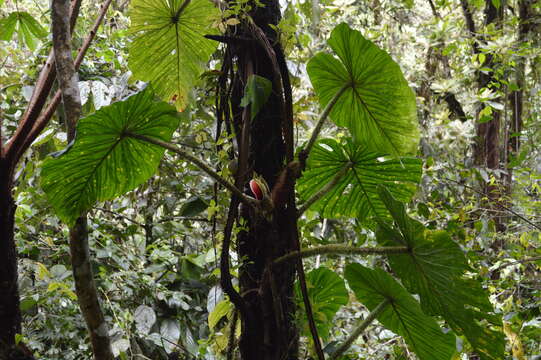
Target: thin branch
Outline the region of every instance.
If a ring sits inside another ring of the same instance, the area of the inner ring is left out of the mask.
[[[278,258],[274,261],[274,265],[276,265],[293,260],[300,257],[303,258],[326,254],[333,255],[344,255],[348,256],[361,255],[386,254],[397,254],[410,252],[408,248],[403,246],[375,247],[358,247],[342,245],[336,245],[327,245],[305,249],[298,251],[294,251]]]
[[[159,146],[175,153],[200,168],[204,172],[238,197],[240,201],[251,207],[256,206],[256,200],[248,197],[234,185],[223,178],[208,165],[204,162],[170,143],[161,140],[146,136],[128,132],[123,135],[144,141]]]
[[[349,169],[353,166],[353,162],[347,162],[340,170],[333,178],[333,179],[315,194],[310,198],[299,208],[297,213],[297,217],[299,217],[314,203],[320,199],[331,190],[333,189],[335,185],[339,182]]]
[[[17,128],[9,141],[5,146],[4,153],[10,164],[11,172],[14,170],[23,151],[23,147],[30,131],[31,131],[44,106],[52,88],[56,75],[56,70],[54,64],[54,52],[51,48],[49,55],[45,64],[41,70],[37,80],[29,103],[21,119],[18,124]],[[78,17],[80,7],[82,0],[77,0],[73,2],[70,11],[70,31],[73,31]]]
[[[132,219],[120,213],[107,209],[106,208],[94,207],[93,209],[108,213],[132,223],[141,227],[145,227],[145,224],[142,223]]]
[[[317,139],[325,121],[329,115],[332,110],[334,106],[345,91],[353,85],[348,82],[333,96],[321,114],[309,140],[308,144],[306,146],[302,151],[299,157],[303,168],[311,150]]]
[[[502,264],[492,271],[496,271],[500,270],[509,266],[531,262],[533,262],[541,260],[541,256],[534,256],[536,257],[532,257],[514,261],[508,263]]]
[[[334,360],[338,359],[341,355],[349,349],[354,342],[366,329],[385,309],[387,305],[391,303],[390,299],[386,298],[373,309],[369,314],[349,336],[341,346],[330,356],[329,360]]]

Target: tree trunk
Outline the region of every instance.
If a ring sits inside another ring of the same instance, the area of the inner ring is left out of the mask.
[[[87,218],[85,213],[77,219],[75,224],[70,229],[70,246],[71,260],[76,292],[81,310],[89,332],[95,360],[114,360],[107,327],[99,302],[90,261],[90,253],[88,243]],[[53,40],[54,53],[59,87],[62,94],[62,100],[65,112],[68,142],[75,140],[76,125],[81,115],[81,105],[77,74],[71,52],[71,34],[69,22],[69,0],[53,0],[51,8]]]
[[[9,359],[9,353],[14,350],[15,340],[15,335],[21,332],[21,316],[19,304],[18,280],[17,265],[17,255],[14,237],[14,226],[16,205],[13,200],[12,193],[11,179],[9,166],[6,160],[0,157],[0,269],[0,359]]]
[[[251,13],[255,26],[245,21],[236,28],[236,37],[251,40],[229,44],[224,62],[236,62],[229,79],[232,85],[231,101],[232,115],[232,124],[225,124],[235,130],[239,155],[239,169],[242,186],[255,174],[265,179],[270,189],[281,185],[280,174],[287,174],[286,159],[291,160],[292,145],[287,136],[288,116],[292,110],[287,99],[291,89],[283,55],[276,33],[270,25],[276,25],[280,18],[279,2],[275,0],[262,1],[265,7],[258,7]],[[246,229],[237,235],[237,253],[242,262],[239,273],[240,291],[245,307],[241,320],[242,333],[239,346],[242,359],[285,360],[298,359],[298,333],[294,317],[295,307],[293,288],[295,276],[295,264],[288,261],[275,270],[271,265],[275,259],[293,250],[295,246],[297,227],[292,182],[288,178],[284,184],[283,201],[275,201],[272,214],[263,215],[245,207],[241,208],[240,216],[246,223]],[[273,83],[273,92],[254,120],[250,122],[250,114],[240,106],[245,84],[252,73],[264,77]]]
[[[92,269],[90,261],[90,255],[88,243],[88,235],[86,214],[77,219],[76,224],[70,228],[70,251],[73,274],[79,304],[89,332],[93,352],[95,360],[113,360],[114,358],[112,351],[106,322],[98,300],[97,290],[94,281]]]
[[[491,170],[500,170],[500,132],[501,112],[492,108],[492,119],[487,122],[477,124],[476,131],[477,137],[474,147],[474,161],[477,166],[485,167]],[[483,185],[483,192],[487,195],[488,199],[487,207],[493,212],[492,218],[496,225],[497,231],[503,231],[504,228],[502,220],[498,214],[501,210],[501,179],[496,174],[496,181],[493,185],[487,183]],[[493,69],[496,65],[492,54],[487,52],[483,66],[492,70],[488,72],[477,71],[477,80],[479,89],[493,88],[493,84],[499,82],[494,76]],[[468,29],[473,38],[473,52],[477,55],[481,54],[479,43],[484,41],[484,37],[477,32],[472,13],[466,0],[461,0],[461,4]],[[497,29],[501,29],[503,17],[503,9],[506,7],[504,2],[498,7],[495,6],[492,0],[485,0],[485,7],[484,11],[485,19],[485,26],[494,24]],[[501,101],[501,99],[496,99],[493,101]],[[479,112],[483,109],[479,109],[478,116],[479,118]]]
[[[509,199],[512,193],[512,179],[513,169],[509,164],[509,160],[518,156],[520,152],[520,136],[523,126],[523,105],[524,89],[526,84],[525,79],[525,68],[526,62],[524,57],[518,57],[515,70],[515,76],[517,89],[510,94],[510,102],[512,114],[510,123],[508,129],[509,134],[507,146],[508,156],[507,155],[508,164],[506,180],[506,192]],[[520,0],[518,4],[519,10],[518,12],[519,16],[518,37],[517,44],[520,49],[527,41],[532,27],[530,18],[532,13],[532,0]]]

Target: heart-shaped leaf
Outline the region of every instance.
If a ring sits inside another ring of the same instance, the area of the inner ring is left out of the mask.
[[[316,143],[309,157],[306,170],[298,183],[298,187],[301,199],[305,201],[310,198],[331,181],[347,167],[346,172],[332,189],[312,206],[325,217],[334,218],[342,216],[355,217],[364,220],[373,215],[385,216],[387,211],[377,192],[377,185],[384,184],[398,198],[404,201],[409,201],[414,194],[422,173],[422,160],[413,158],[389,159],[378,153],[371,151],[364,145],[355,143],[350,139],[346,139],[344,146],[332,139],[325,139]]]
[[[307,71],[322,106],[326,106],[343,87],[347,87],[332,109],[330,116],[337,125],[348,128],[356,141],[367,146],[374,151],[391,154],[395,156],[414,153],[419,140],[415,96],[399,67],[387,53],[362,36],[360,32],[353,30],[346,24],[340,24],[333,31],[328,43],[338,58],[326,53],[318,53],[308,62]]]
[[[178,109],[184,108],[187,102],[188,93],[192,88],[212,54],[216,49],[218,43],[202,37],[207,34],[213,34],[217,31],[212,27],[219,17],[219,11],[210,0],[132,0],[131,5],[131,24],[130,31],[135,37],[129,49],[129,66],[135,78],[152,82],[159,96],[168,101],[174,101]]]
[[[168,142],[179,123],[175,108],[163,102],[157,102],[152,88],[148,88],[122,101],[103,108],[78,122],[75,142],[69,150],[57,158],[48,158],[43,165],[41,185],[60,219],[70,224],[97,201],[109,200],[135,188],[154,174],[165,150],[150,143],[129,137],[125,134],[131,133],[159,139]]]

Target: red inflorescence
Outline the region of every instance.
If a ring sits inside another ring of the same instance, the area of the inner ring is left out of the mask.
[[[263,193],[260,186],[257,182],[257,181],[252,179],[249,183],[250,189],[251,190],[254,197],[258,200],[262,200],[263,196]]]

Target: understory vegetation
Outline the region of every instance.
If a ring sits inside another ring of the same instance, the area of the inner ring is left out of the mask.
[[[0,359],[151,359],[260,360],[447,359],[541,359],[541,148],[541,2],[533,0],[102,0],[93,2],[84,0],[0,0]]]

